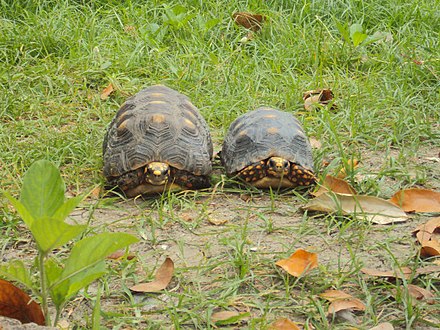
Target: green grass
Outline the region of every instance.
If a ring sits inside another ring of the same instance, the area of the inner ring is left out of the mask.
[[[321,141],[322,147],[313,151],[318,173],[335,173],[343,163],[352,158],[361,160],[361,166],[348,178],[359,192],[388,198],[400,188],[417,185],[440,190],[438,164],[426,157],[438,157],[440,142],[439,0],[401,1],[237,1],[148,1],[2,1],[0,6],[0,189],[18,194],[24,172],[36,160],[43,158],[52,161],[60,167],[71,194],[78,194],[104,182],[102,174],[102,140],[108,125],[119,107],[128,96],[151,84],[165,84],[189,96],[207,120],[218,150],[229,124],[239,115],[262,105],[268,105],[297,114],[308,134]],[[213,329],[208,321],[214,311],[225,309],[251,312],[251,318],[241,324],[243,328],[262,329],[278,317],[287,317],[319,329],[342,329],[348,325],[325,317],[327,304],[316,295],[329,288],[345,289],[368,304],[367,312],[356,314],[357,328],[367,329],[379,322],[391,321],[397,329],[430,328],[440,321],[433,316],[440,303],[411,305],[404,297],[395,299],[391,290],[401,285],[359,276],[359,267],[371,265],[391,269],[428,263],[419,259],[409,231],[428,217],[416,214],[407,225],[375,226],[336,216],[315,216],[298,210],[308,196],[292,192],[280,194],[237,188],[216,173],[217,188],[206,192],[171,194],[148,201],[101,198],[89,201],[74,219],[90,222],[93,231],[130,231],[142,239],[136,248],[138,260],[114,262],[111,274],[102,281],[102,324],[109,328],[182,328]],[[4,259],[26,256],[18,250],[23,248],[23,228],[9,206],[2,199],[0,229],[0,256]],[[176,273],[170,289],[161,295],[134,296],[126,287],[154,276],[154,268],[166,255],[176,260]],[[287,256],[299,247],[307,247],[320,255],[320,269],[299,280],[289,277],[275,267],[274,262]],[[301,92],[321,87],[332,87],[338,107],[337,111],[303,109]],[[248,32],[232,22],[231,14],[236,11],[249,11],[266,15],[268,19],[262,31],[247,43],[239,42]],[[88,328],[97,291],[94,286],[80,301],[71,302],[76,313],[63,315],[71,324]],[[387,38],[365,46],[354,47],[350,40],[344,41],[338,27],[361,23],[367,34],[387,32]],[[431,274],[412,281],[438,294],[438,280]],[[117,89],[106,101],[100,99],[101,92],[111,82]],[[209,220],[228,220],[224,225],[214,226]],[[251,195],[249,202],[240,199],[240,194]]]

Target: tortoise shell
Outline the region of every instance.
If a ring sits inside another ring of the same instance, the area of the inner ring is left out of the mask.
[[[238,175],[244,180],[261,188],[276,187],[292,187],[300,185],[310,185],[314,180],[314,170],[312,152],[310,143],[300,123],[292,114],[267,107],[261,107],[237,118],[230,126],[223,143],[221,154],[222,163],[228,176],[234,176]],[[285,177],[280,179],[273,173],[272,168],[285,168]]]
[[[148,165],[153,162],[169,166],[173,182],[184,188],[199,188],[209,185],[208,176],[213,168],[211,162],[213,151],[213,145],[207,124],[195,106],[190,102],[189,98],[170,88],[160,85],[155,85],[142,90],[127,100],[122,106],[111,123],[105,136],[103,144],[103,159],[104,165],[103,172],[110,184],[117,185],[124,191],[132,191],[129,195],[148,193],[154,189],[144,182],[142,176]],[[163,191],[164,187],[157,191]]]

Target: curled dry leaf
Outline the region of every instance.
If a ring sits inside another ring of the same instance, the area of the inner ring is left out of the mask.
[[[102,92],[100,96],[101,100],[106,100],[110,95],[111,94],[114,92],[114,88],[111,82]]]
[[[127,260],[131,260],[135,258],[135,255],[131,254],[127,254],[126,256],[126,252],[123,250],[119,250],[113,253],[108,256],[107,255],[107,259],[117,260],[120,259],[125,256]]]
[[[440,231],[440,217],[436,217],[431,219],[430,220],[423,224],[421,224],[414,229],[413,233],[416,233],[420,231],[427,232],[425,233],[431,234],[435,232],[436,231]]]
[[[354,310],[361,311],[365,310],[365,305],[358,299],[340,290],[328,290],[318,295],[322,298],[327,300],[331,302],[329,306],[328,314],[332,314],[337,313],[344,310]]]
[[[352,296],[340,290],[328,290],[318,295],[320,296],[320,297],[327,300],[331,302],[336,300],[352,298]]]
[[[232,15],[232,17],[235,23],[246,28],[251,30],[255,32],[261,30],[263,22],[266,20],[265,16],[258,14],[254,14],[246,12],[237,12]]]
[[[381,323],[374,327],[369,329],[370,330],[394,330],[394,328],[392,324],[388,322],[383,322],[385,323]]]
[[[45,325],[45,318],[39,305],[34,301],[23,291],[8,281],[0,279],[0,315],[18,320],[23,323],[35,323],[39,325]]]
[[[407,221],[408,217],[403,210],[388,201],[373,196],[355,195],[343,194],[328,192],[320,195],[313,199],[303,207],[303,209],[328,213],[340,212],[345,215],[351,215],[361,219],[365,218],[374,223],[379,224],[387,224]]]
[[[172,278],[174,271],[174,263],[170,258],[166,258],[166,259],[159,269],[157,270],[154,281],[146,283],[141,283],[137,285],[130,287],[130,291],[146,293],[149,292],[157,292],[162,290],[166,288],[170,282]]]
[[[432,241],[427,241],[423,242],[421,249],[420,255],[423,257],[427,257],[438,256],[440,255],[440,245],[439,241],[435,240],[435,241],[430,240]]]
[[[413,188],[399,191],[393,195],[393,196],[389,201],[400,207],[407,212],[440,212],[440,192],[424,189]]]
[[[418,301],[424,301],[429,304],[434,304],[435,302],[435,295],[428,290],[412,284],[408,284],[407,289],[408,287],[408,293],[414,298]]]
[[[304,92],[303,94],[304,106],[305,110],[312,110],[316,104],[325,105],[326,105],[332,102],[334,96],[332,91],[330,90],[332,89],[316,89],[318,90],[313,90]],[[337,108],[335,104],[333,102],[330,109],[334,110]]]
[[[364,311],[366,307],[364,303],[358,299],[353,297],[349,298],[336,300],[331,302],[328,309],[328,314],[330,315],[336,313],[337,313],[343,310],[358,311]]]
[[[281,318],[277,320],[270,324],[269,329],[270,330],[300,330],[300,328],[295,323],[290,320],[286,318]]]
[[[302,249],[299,249],[293,253],[288,259],[282,259],[276,262],[276,265],[282,268],[292,276],[299,277],[306,273],[312,269],[318,267],[318,258],[317,254],[306,251]]]
[[[383,271],[375,269],[366,268],[362,268],[360,271],[365,274],[368,275],[378,277],[392,278],[409,279],[413,273],[411,269],[407,267],[402,267],[399,269],[387,271]]]
[[[434,256],[440,255],[440,217],[437,217],[430,220],[424,224],[419,225],[413,232],[416,236],[418,241],[421,245],[421,256],[425,257]]]
[[[334,177],[330,175],[327,175],[322,183],[320,187],[316,192],[312,193],[313,196],[318,196],[329,191],[332,191],[336,193],[348,194],[355,195],[356,193],[355,189],[347,182],[341,179]]]
[[[345,166],[341,168],[337,175],[338,178],[342,179],[346,177],[347,175],[347,170],[352,171],[357,168],[360,163],[360,161],[356,159],[348,159]]]

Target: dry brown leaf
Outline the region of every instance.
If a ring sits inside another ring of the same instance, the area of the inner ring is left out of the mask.
[[[414,229],[413,233],[415,233],[419,231],[423,231],[430,234],[434,233],[434,231],[439,230],[440,232],[440,217],[436,217],[430,220],[425,223],[421,224]]]
[[[440,255],[440,217],[436,217],[423,224],[419,225],[413,232],[416,236],[418,241],[421,245],[421,256],[425,257],[436,256]]]
[[[328,309],[328,314],[333,314],[343,310],[349,310],[364,311],[366,307],[364,303],[358,299],[353,297],[345,299],[340,299],[332,301]]]
[[[407,212],[440,212],[440,192],[424,189],[413,188],[411,189],[401,190],[394,194],[390,201],[391,202],[400,207]]]
[[[114,92],[114,88],[111,82],[102,92],[100,96],[101,100],[106,100],[110,95],[111,94]]]
[[[277,320],[270,324],[269,329],[270,330],[300,330],[300,328],[295,323],[290,320],[286,318],[281,318]]]
[[[23,323],[35,323],[39,325],[45,325],[45,319],[42,311],[39,305],[34,301],[23,291],[8,281],[0,279],[0,315],[18,320]]]
[[[299,249],[293,253],[288,259],[282,259],[276,262],[276,265],[282,268],[292,276],[299,277],[306,273],[312,269],[318,267],[318,257],[316,253],[308,252],[302,249]]]
[[[313,137],[310,137],[309,140],[311,147],[315,149],[321,149],[322,145],[322,143],[317,139]]]
[[[235,23],[246,28],[251,30],[255,32],[261,30],[263,22],[266,20],[265,16],[258,14],[253,14],[246,12],[237,12],[232,15],[232,17]]]
[[[239,312],[235,311],[222,311],[214,313],[211,316],[211,321],[214,323],[220,321],[226,320],[236,316],[239,316],[240,314]]]
[[[428,241],[424,241],[422,244],[420,255],[423,257],[427,257],[438,256],[440,255],[440,242],[437,240],[432,240]]]
[[[424,275],[439,272],[440,274],[440,259],[433,261],[434,265],[424,266],[426,267],[418,268],[416,271],[416,275]]]
[[[341,168],[338,174],[337,175],[338,178],[342,179],[346,177],[347,175],[346,170],[347,168],[351,170],[352,171],[357,168],[360,163],[360,161],[356,159],[348,159],[347,162],[346,167]]]
[[[316,104],[325,105],[329,104],[333,99],[334,95],[331,89],[316,89],[318,90],[313,90],[304,92],[303,94],[304,106],[305,110],[312,110]],[[334,110],[338,107],[333,103],[330,109],[330,110]]]
[[[224,218],[216,218],[211,216],[209,217],[208,218],[208,222],[213,225],[218,226],[222,225],[228,222],[228,220]]]
[[[369,329],[370,330],[394,330],[394,328],[392,324],[388,322],[383,322],[385,323],[381,323],[374,327]]]
[[[320,297],[327,300],[331,302],[336,300],[352,298],[352,296],[340,290],[328,290],[318,295],[320,296]]]
[[[404,279],[402,278],[408,279],[410,278],[412,274],[412,270],[410,268],[406,267],[401,267],[401,269],[400,270],[382,271],[375,269],[366,268],[362,268],[360,271],[365,274],[372,276],[379,277],[393,278],[397,278]]]
[[[356,193],[355,189],[347,182],[341,179],[334,177],[330,175],[327,175],[324,180],[320,187],[316,192],[312,193],[311,194],[316,197],[325,193],[329,191],[332,191],[336,193],[348,194],[355,195]]]
[[[435,295],[428,290],[412,284],[408,284],[408,293],[414,298],[419,301],[424,300],[426,303],[430,304],[434,304],[435,302]]]
[[[125,256],[126,252],[123,250],[119,250],[113,253],[108,256],[107,255],[107,259],[109,259],[116,260],[121,258]],[[135,255],[131,254],[129,254],[126,256],[127,260],[131,260],[135,258]]]
[[[131,287],[130,290],[137,292],[141,292],[145,293],[150,292],[157,292],[162,290],[166,288],[170,282],[172,278],[174,271],[174,264],[171,259],[167,257],[165,261],[157,271],[155,276],[155,280],[151,282],[145,283],[141,283]]]
[[[408,217],[404,211],[397,206],[385,200],[371,196],[358,195],[340,194],[331,192],[327,192],[320,195],[310,201],[303,209],[328,213],[342,212],[342,214],[356,216],[361,219],[365,217],[370,221],[377,224],[387,224],[407,221]]]

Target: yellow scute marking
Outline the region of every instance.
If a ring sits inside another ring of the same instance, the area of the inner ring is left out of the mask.
[[[165,122],[165,116],[161,114],[155,114],[153,115],[152,116],[152,122],[159,123]]]
[[[191,128],[191,129],[195,128],[195,127],[194,123],[190,120],[185,118],[184,121],[186,125],[187,126]]]
[[[275,134],[279,131],[278,128],[274,127],[269,127],[267,130],[268,133],[271,134]]]
[[[151,92],[151,96],[155,98],[162,98],[166,95],[164,93],[156,92],[152,93]]]
[[[150,101],[149,104],[166,104],[167,102],[160,100],[156,100],[154,101]]]

